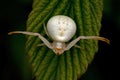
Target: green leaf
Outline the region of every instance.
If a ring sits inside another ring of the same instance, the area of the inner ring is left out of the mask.
[[[70,50],[66,51],[61,55],[55,55],[55,53],[50,49],[45,46],[39,47],[36,46],[41,43],[43,42],[38,38],[33,36],[29,36],[27,37],[26,48],[27,54],[29,57],[29,62],[30,62],[32,66],[33,78],[36,78],[36,80],[76,80],[86,72],[88,66],[91,62],[93,59],[95,54],[98,50],[98,41],[94,40],[81,40],[76,44],[79,45],[84,49],[80,49],[73,47]],[[44,22],[46,24],[49,18],[55,15],[61,14],[59,15],[65,15],[69,16],[74,19],[77,25],[77,30],[76,34],[73,39],[81,35],[88,36],[99,35],[99,33],[101,26],[101,21],[103,6],[103,1],[101,0],[34,0],[33,3],[33,8],[30,14],[29,15],[27,22],[27,31],[33,32],[37,32],[39,33],[46,38],[51,41],[49,37],[46,36],[45,31],[43,26]]]

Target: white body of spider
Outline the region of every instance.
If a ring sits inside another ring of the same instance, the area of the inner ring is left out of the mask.
[[[59,16],[55,16],[51,18],[50,18],[47,24],[47,27],[48,33],[53,40],[55,41],[62,42],[66,42],[70,40],[74,35],[76,31],[76,25],[74,21],[69,17],[61,15],[57,15]]]
[[[65,43],[67,42],[75,35],[76,29],[76,25],[73,19],[67,16],[61,15],[57,15],[55,16],[54,16],[48,20],[47,26],[46,30],[47,28],[47,31],[48,35],[52,38],[53,42],[54,43],[51,43],[45,38],[38,33],[29,32],[23,31],[14,31],[7,34],[9,34],[20,33],[28,35],[38,36],[48,48],[52,49],[55,53],[55,54],[59,55],[63,53],[64,53],[64,51],[68,50],[72,47],[75,46],[76,43],[81,39],[95,39],[103,41],[109,43],[109,40],[103,37],[95,36],[80,36],[72,41],[68,44]],[[79,47],[78,45],[77,47]]]
[[[74,35],[76,31],[76,25],[74,21],[69,17],[61,15],[56,15],[58,16],[52,16],[54,17],[50,18],[47,24],[47,29],[48,33],[50,36],[54,41],[52,45],[53,45],[53,51],[56,53],[60,54],[64,52],[65,46],[66,48],[65,42],[68,42]]]

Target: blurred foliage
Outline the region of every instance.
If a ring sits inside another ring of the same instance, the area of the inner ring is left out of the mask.
[[[31,72],[24,54],[25,53],[24,50],[26,38],[22,36],[16,36],[10,37],[6,34],[9,32],[15,30],[25,30],[26,21],[28,17],[27,17],[32,8],[32,0],[2,0],[0,3],[0,39],[0,55],[1,53],[0,60],[0,71],[1,75],[0,76],[0,80],[30,80],[31,78]],[[85,74],[83,76],[81,79],[82,80],[114,80],[114,77],[116,77],[116,75],[114,71],[117,71],[116,65],[118,65],[114,63],[116,62],[118,58],[116,58],[118,54],[117,54],[119,49],[115,46],[119,46],[119,41],[118,37],[114,37],[117,36],[119,33],[120,35],[120,7],[119,5],[120,1],[118,0],[104,0],[104,5],[103,18],[102,25],[103,27],[101,31],[101,35],[108,37],[111,41],[111,46],[109,47],[101,43],[100,42],[99,50],[95,57],[95,58]],[[106,53],[108,54],[103,54]]]

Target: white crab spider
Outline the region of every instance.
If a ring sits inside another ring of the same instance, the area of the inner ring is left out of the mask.
[[[56,16],[52,16],[54,17],[50,18],[47,24],[47,28],[46,29],[48,34],[53,40],[53,42],[51,43],[45,38],[41,35],[42,34],[37,33],[22,31],[16,31],[10,32],[7,34],[12,34],[19,33],[29,35],[38,36],[48,48],[52,49],[55,53],[55,54],[59,55],[63,53],[64,53],[64,51],[68,50],[72,47],[75,46],[76,43],[81,39],[95,39],[103,41],[109,43],[109,40],[103,37],[95,36],[80,36],[72,41],[68,44],[65,43],[67,42],[75,35],[76,29],[76,25],[75,23],[70,17],[62,15],[58,15]]]

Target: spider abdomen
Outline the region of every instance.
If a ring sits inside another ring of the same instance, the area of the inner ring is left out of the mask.
[[[74,35],[76,31],[76,25],[74,21],[69,17],[61,15],[56,15],[58,16],[55,16],[49,19],[48,23],[47,24],[47,29],[48,33],[53,40],[55,41],[66,42],[70,40]]]

